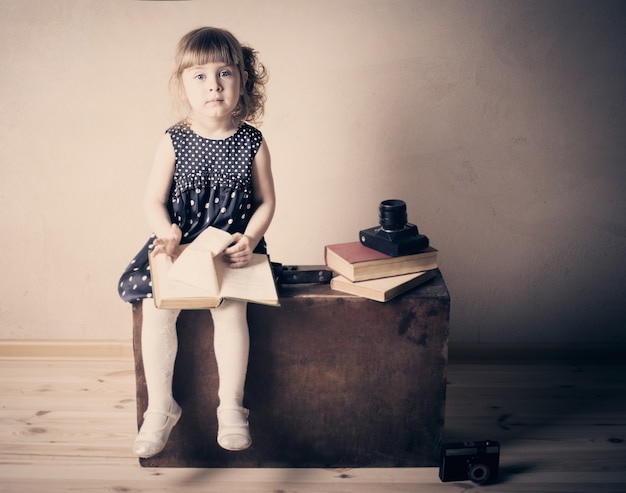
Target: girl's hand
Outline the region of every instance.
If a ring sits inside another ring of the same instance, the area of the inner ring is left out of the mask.
[[[252,258],[253,248],[249,237],[240,233],[233,233],[234,243],[224,250],[224,261],[229,264],[231,268],[241,268],[246,266]]]
[[[154,242],[154,249],[153,251],[155,255],[161,254],[163,253],[169,256],[172,260],[176,260],[180,253],[180,242],[182,237],[182,233],[178,225],[172,223],[169,236],[166,236],[157,238]]]

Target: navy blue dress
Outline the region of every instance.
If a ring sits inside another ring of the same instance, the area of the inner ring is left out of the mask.
[[[187,122],[180,122],[168,129],[166,133],[170,135],[175,153],[175,169],[167,206],[171,221],[179,226],[183,234],[181,244],[189,243],[210,225],[232,233],[244,231],[254,210],[252,188],[252,164],[264,138],[259,130],[245,123],[241,124],[234,135],[222,140],[207,139],[194,132]],[[148,255],[157,236],[152,235],[126,268],[118,284],[119,295],[125,302],[133,302],[152,297],[152,288]],[[258,253],[266,253],[265,243],[263,239],[254,251]]]

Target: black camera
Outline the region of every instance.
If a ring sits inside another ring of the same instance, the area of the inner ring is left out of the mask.
[[[429,246],[429,239],[425,236],[420,234],[416,225],[407,222],[406,205],[404,201],[395,199],[382,201],[379,206],[379,213],[380,225],[360,231],[359,236],[361,243],[365,246],[394,257],[421,252]]]
[[[499,464],[500,446],[498,442],[490,440],[491,441],[475,441],[443,444],[442,449],[439,476],[442,481],[459,481],[468,479],[476,483],[481,484],[495,481],[498,475],[499,469]]]

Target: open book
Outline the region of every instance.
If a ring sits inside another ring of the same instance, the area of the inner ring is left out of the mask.
[[[210,226],[198,236],[194,241],[187,245],[174,263],[169,256],[162,254],[149,256],[154,300],[157,308],[178,309],[200,309],[219,307],[224,299],[234,299],[269,305],[279,305],[278,296],[268,255],[254,254],[252,259],[244,268],[232,268],[223,261],[222,253],[233,241],[232,234]]]

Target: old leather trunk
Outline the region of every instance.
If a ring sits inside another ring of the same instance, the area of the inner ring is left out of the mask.
[[[174,394],[184,412],[164,451],[152,458],[139,460],[144,467],[354,467],[432,466],[437,464],[437,449],[443,433],[446,380],[448,325],[450,300],[443,278],[439,277],[385,304],[333,291],[326,285],[291,286],[280,291],[281,308],[249,304],[251,346],[245,404],[250,410],[250,422],[253,444],[249,450],[235,453],[222,450],[216,443],[217,372],[212,345],[212,323],[209,311],[183,311],[178,322],[179,347],[174,376]],[[141,357],[141,307],[139,303],[133,307],[134,350],[136,365],[138,426],[148,403]]]

